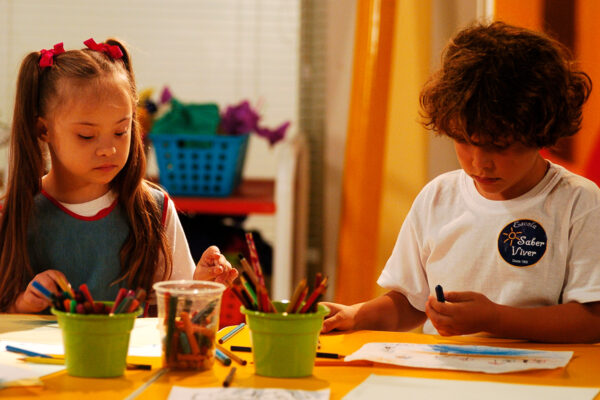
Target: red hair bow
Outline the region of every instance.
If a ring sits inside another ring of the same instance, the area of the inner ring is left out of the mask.
[[[103,43],[98,44],[91,38],[83,42],[89,49],[105,53],[114,59],[118,59],[122,57],[123,53],[120,47],[116,45],[110,45]]]
[[[48,50],[44,49],[40,50],[41,56],[39,62],[39,66],[42,68],[48,67],[53,65],[53,56],[66,52],[63,47],[63,42],[54,45],[53,48]]]

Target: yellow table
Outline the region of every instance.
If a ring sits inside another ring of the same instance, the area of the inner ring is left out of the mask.
[[[381,365],[369,366],[316,366],[312,377],[293,379],[269,378],[255,375],[251,353],[235,353],[249,361],[246,367],[233,363],[237,370],[232,386],[261,388],[276,387],[295,389],[315,390],[331,388],[331,399],[340,399],[371,374],[442,379],[485,381],[504,383],[584,387],[600,387],[600,345],[551,345],[511,340],[477,337],[454,337],[450,338],[412,333],[364,331],[357,331],[348,333],[337,333],[320,336],[321,351],[347,355],[358,349],[363,344],[369,342],[384,342],[470,344],[532,349],[574,351],[574,356],[565,368],[550,370],[539,370],[502,374],[491,374],[422,369]],[[71,377],[63,371],[41,378],[45,386],[0,389],[0,398],[21,398],[41,396],[45,399],[71,399],[84,400],[125,398],[151,378],[162,366],[159,358],[130,357],[128,361],[152,363],[153,371],[127,371],[123,377],[108,379],[92,379]],[[192,387],[220,387],[230,368],[216,362],[213,370],[202,372],[168,372],[153,383],[140,394],[136,399],[166,399],[173,385]],[[5,316],[0,316],[0,332],[9,330],[26,329],[27,322],[36,317],[27,317],[22,325],[14,321],[14,316],[8,323]],[[249,345],[249,335],[247,326],[223,345],[228,349],[232,345]],[[221,332],[220,337],[229,331],[227,327]]]

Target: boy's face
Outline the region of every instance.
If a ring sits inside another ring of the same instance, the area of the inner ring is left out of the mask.
[[[454,146],[460,165],[467,174],[473,178],[476,188],[481,195],[490,200],[505,200],[512,199],[524,194],[535,186],[544,177],[547,167],[547,163],[539,153],[538,149],[525,146],[517,141],[504,149],[500,150],[454,140]]]
[[[100,196],[108,191],[109,184],[121,170],[127,162],[130,147],[133,111],[132,102],[127,82],[118,78],[107,78],[100,83],[83,86],[66,81],[62,87],[57,106],[47,118],[40,118],[41,137],[48,145],[51,157],[51,169],[47,177],[59,193],[69,193],[68,198],[58,200],[77,203],[91,200]]]

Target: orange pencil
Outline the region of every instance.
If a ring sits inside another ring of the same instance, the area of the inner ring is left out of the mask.
[[[293,307],[291,312],[294,313],[298,312],[298,308],[299,309],[302,302],[308,293],[309,289],[308,286],[305,286]]]
[[[184,324],[184,330],[189,342],[192,354],[196,355],[200,353],[199,347],[195,337],[191,321],[188,312],[182,311],[180,315],[182,320]]]
[[[328,278],[326,276],[321,282],[319,286],[313,292],[300,310],[299,313],[303,313],[307,312],[316,300],[321,293],[325,290]]]
[[[243,255],[239,254],[238,256],[242,267],[254,285],[255,287],[259,285],[259,280],[254,271],[246,259]]]
[[[300,295],[306,286],[307,282],[306,278],[303,278],[296,287],[292,296],[292,297],[289,302],[286,309],[286,312],[289,313],[293,312],[294,307]]]

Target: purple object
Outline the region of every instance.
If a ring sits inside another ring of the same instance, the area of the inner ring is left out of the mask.
[[[268,140],[272,145],[283,139],[290,124],[289,120],[273,130],[258,126],[260,118],[259,114],[253,109],[248,101],[243,101],[235,106],[228,106],[225,111],[221,116],[220,131],[227,134],[236,135],[245,134],[250,132],[254,132]]]
[[[272,145],[281,140],[285,137],[285,134],[290,124],[290,120],[281,125],[277,128],[273,130],[266,128],[257,127],[256,132],[259,136],[265,137],[270,143]]]

